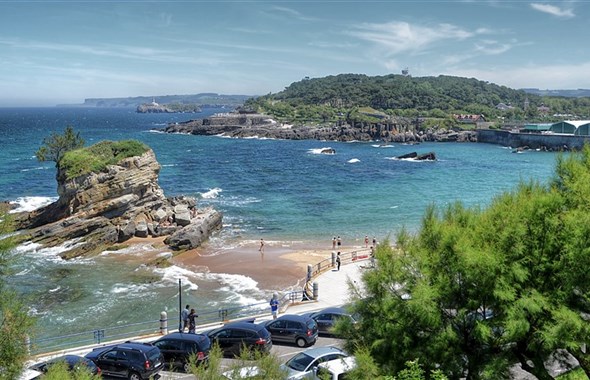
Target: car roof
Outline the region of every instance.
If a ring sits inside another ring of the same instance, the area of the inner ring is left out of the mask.
[[[317,365],[326,369],[335,374],[341,374],[346,372],[356,367],[356,359],[352,356],[345,357],[326,361]]]
[[[300,322],[304,322],[310,319],[311,318],[307,315],[287,314],[281,316],[276,319],[268,321],[268,322],[272,322],[278,320],[287,320]]]
[[[238,321],[236,322],[231,322],[226,324],[220,328],[236,328],[248,330],[258,331],[265,328],[266,327],[250,322],[246,322]]]
[[[161,337],[156,341],[159,341],[165,339],[169,339],[188,340],[196,342],[201,342],[209,338],[204,334],[186,333],[177,332],[173,332]]]
[[[308,349],[302,352],[303,353],[311,357],[315,358],[323,356],[327,354],[334,353],[343,353],[345,352],[336,347],[332,346],[326,346],[322,347],[316,347]]]
[[[329,307],[315,313],[317,314],[324,313],[343,314],[351,314],[344,309],[345,308],[339,307]]]

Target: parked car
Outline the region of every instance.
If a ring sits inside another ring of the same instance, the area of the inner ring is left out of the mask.
[[[195,355],[197,365],[204,363],[208,360],[211,346],[211,342],[208,336],[203,334],[184,333],[178,332],[173,332],[162,337],[152,343],[155,346],[159,348],[164,358],[165,364],[173,368],[182,368],[185,372],[189,372],[189,359],[192,353]]]
[[[252,350],[258,350],[267,354],[272,347],[272,343],[270,334],[266,328],[262,325],[251,322],[232,322],[206,333],[213,343],[217,342],[225,355],[232,356],[239,356],[243,345]]]
[[[356,362],[355,357],[349,356],[347,357],[341,358],[323,362],[318,365],[314,370],[314,380],[342,380],[346,379],[347,374],[351,371],[356,367]]]
[[[310,317],[291,314],[287,314],[275,319],[263,323],[264,325],[271,335],[272,342],[280,342],[293,343],[300,347],[305,347],[315,344],[318,336],[318,327],[316,322]]]
[[[314,370],[320,363],[349,356],[343,351],[337,347],[327,346],[324,347],[320,347],[308,349],[295,355],[280,367],[288,371],[288,379],[291,380],[309,378],[313,376]]]
[[[143,380],[152,377],[156,377],[163,368],[164,359],[158,347],[148,343],[127,342],[119,344],[96,348],[91,352],[84,356],[93,361],[102,371],[103,375],[128,378],[130,380]]]
[[[29,369],[41,372],[46,373],[52,365],[61,362],[65,362],[69,370],[73,371],[79,368],[86,367],[91,374],[101,374],[101,369],[91,360],[87,358],[81,356],[75,355],[65,355],[32,365]]]
[[[356,323],[356,320],[352,314],[345,309],[341,307],[330,307],[320,311],[309,313],[304,314],[304,316],[308,316],[314,319],[318,326],[319,333],[322,334],[333,335],[333,328],[338,320],[342,318],[349,318],[352,323]]]

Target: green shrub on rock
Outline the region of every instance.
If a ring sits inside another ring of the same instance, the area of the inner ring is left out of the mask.
[[[126,158],[141,155],[150,149],[144,144],[135,140],[126,140],[117,142],[107,141],[103,141],[89,147],[72,150],[67,152],[59,162],[59,168],[61,172],[65,173],[67,179],[74,178],[92,172],[99,172],[103,170],[109,165],[115,164]]]

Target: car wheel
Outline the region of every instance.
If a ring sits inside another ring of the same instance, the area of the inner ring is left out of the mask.
[[[182,367],[185,373],[189,373],[190,369],[190,365],[189,362],[185,362]]]
[[[301,338],[297,338],[296,343],[297,346],[300,347],[304,347],[308,344],[307,343],[304,338],[299,337]]]
[[[131,380],[142,380],[141,376],[136,372],[130,372],[128,376],[128,379]]]

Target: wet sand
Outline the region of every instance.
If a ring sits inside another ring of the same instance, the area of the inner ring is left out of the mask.
[[[291,247],[276,246],[266,243],[263,255],[258,249],[260,245],[243,246],[218,253],[207,252],[206,248],[202,248],[188,251],[176,256],[171,260],[174,264],[188,269],[201,270],[205,267],[211,272],[217,273],[240,274],[251,278],[258,282],[259,289],[282,289],[293,286],[303,286],[308,264],[315,264],[320,261],[331,257],[331,249],[322,249],[314,247],[297,246]]]

